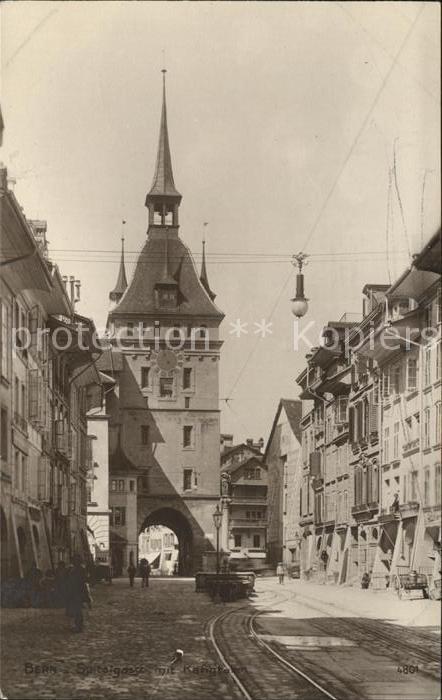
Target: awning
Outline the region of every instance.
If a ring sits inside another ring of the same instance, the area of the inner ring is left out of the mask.
[[[150,552],[143,558],[147,559],[152,568],[156,568],[159,566],[160,554],[161,553],[155,552]]]

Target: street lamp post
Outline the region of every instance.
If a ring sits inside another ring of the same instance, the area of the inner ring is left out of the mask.
[[[216,531],[216,572],[217,576],[220,572],[219,549],[219,532],[221,527],[222,521],[222,512],[219,507],[218,503],[216,509],[213,515],[213,520]]]

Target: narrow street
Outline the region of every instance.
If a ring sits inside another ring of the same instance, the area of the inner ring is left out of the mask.
[[[403,621],[381,614],[386,602],[370,593],[365,597],[367,607],[377,607],[379,614],[368,620],[365,611],[358,617],[353,610],[362,592],[324,587],[322,599],[318,599],[318,587],[291,581],[280,587],[272,578],[257,580],[255,597],[232,604],[214,604],[205,593],[194,593],[194,581],[190,579],[153,579],[148,590],[141,590],[139,579],[132,590],[124,579],[114,581],[113,586],[99,585],[93,591],[94,603],[84,635],[74,635],[62,610],[6,609],[2,611],[2,633],[9,643],[2,645],[2,690],[7,698],[113,699],[129,697],[140,700],[180,698],[184,700],[240,698],[241,694],[229,677],[229,672],[216,653],[208,632],[208,622],[223,613],[233,613],[225,617],[219,644],[227,644],[226,660],[234,669],[253,698],[270,697],[279,686],[279,700],[321,698],[321,692],[309,687],[303,678],[287,670],[285,675],[279,662],[262,651],[249,633],[247,624],[253,616],[256,635],[339,700],[350,698],[431,700],[439,695],[438,670],[439,638],[436,630],[438,605],[430,601],[408,601],[401,603],[405,615],[425,602],[435,624],[409,628]],[[163,672],[177,648],[184,651],[183,660]],[[342,596],[346,592],[352,609],[342,613]]]

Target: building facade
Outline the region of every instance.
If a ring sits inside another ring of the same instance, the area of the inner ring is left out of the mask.
[[[6,169],[0,172],[2,276],[0,281],[1,341],[1,488],[2,578],[23,577],[34,563],[42,570],[51,569],[60,559],[68,562],[76,551],[87,560],[89,552],[86,535],[87,413],[91,387],[101,383],[92,361],[99,356],[92,343],[93,324],[74,312],[75,294],[69,296],[58,270],[47,258],[46,222],[27,220],[14,194],[8,187]]]
[[[325,582],[360,585],[364,577],[375,588],[397,588],[399,575],[414,570],[428,575],[430,582],[440,577],[441,443],[441,339],[440,230],[415,258],[411,267],[392,285],[365,285],[363,292],[363,313],[361,322],[330,324],[324,328],[322,344],[307,356],[308,366],[298,377],[303,405],[302,426],[302,494],[300,498],[300,525],[302,529],[301,574],[304,578],[316,578]]]
[[[275,568],[279,562],[283,562],[289,574],[297,575],[300,570],[301,535],[300,518],[300,502],[302,495],[301,425],[302,409],[301,401],[285,399],[280,399],[266,448],[264,458],[268,471],[268,526],[267,530],[268,546],[268,561],[271,567]]]
[[[115,380],[115,387],[107,395],[106,409],[109,415],[110,479],[124,481],[124,489],[110,492],[111,524],[111,547],[117,570],[124,570],[130,561],[137,558],[138,534],[150,525],[162,525],[174,530],[180,542],[179,572],[188,573],[201,567],[203,552],[214,548],[212,514],[219,498],[219,443],[220,439],[218,385],[220,351],[219,328],[223,315],[214,302],[215,296],[210,288],[204,261],[199,277],[189,250],[179,235],[179,209],[182,197],[174,185],[167,124],[165,89],[163,84],[163,100],[157,161],[153,183],[146,197],[149,219],[147,240],[140,254],[132,280],[127,288],[122,259],[117,285],[110,295],[112,306],[108,318],[108,329],[113,350],[104,355],[99,368]]]
[[[263,460],[262,448],[263,440],[255,444],[251,438],[244,443],[229,446],[229,440],[221,455],[221,465],[222,481],[228,481],[228,497],[225,501],[228,536],[227,538],[230,566],[238,570],[258,570],[266,567],[268,507],[267,506],[267,466]]]
[[[151,526],[141,533],[139,537],[139,559],[144,558],[148,560],[151,566],[151,574],[161,576],[171,576],[178,573],[178,563],[179,541],[175,534],[167,528],[163,526]]]

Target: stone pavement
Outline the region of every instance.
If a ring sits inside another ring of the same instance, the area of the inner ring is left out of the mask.
[[[294,593],[300,600],[304,599],[306,603],[311,602],[328,614],[339,614],[387,620],[391,623],[413,627],[429,627],[440,628],[441,601],[425,600],[400,600],[394,592],[386,591],[365,590],[348,586],[327,585],[286,578],[284,584],[279,585],[275,576],[271,578],[257,579],[257,590],[279,590],[283,589]]]
[[[205,638],[205,625],[208,619],[221,611],[222,604],[213,604],[205,593],[194,593],[194,579],[151,579],[149,589],[141,589],[139,578],[133,590],[122,578],[111,585],[101,584],[93,589],[94,603],[83,634],[73,634],[63,610],[5,609],[1,610],[1,689],[8,699],[44,698],[101,700],[127,698],[135,700],[170,700],[177,697],[181,700],[207,700],[211,698],[236,698],[223,669],[217,668],[218,662]],[[183,662],[172,667],[174,673],[163,673],[164,667],[172,659],[177,648],[184,650]]]

